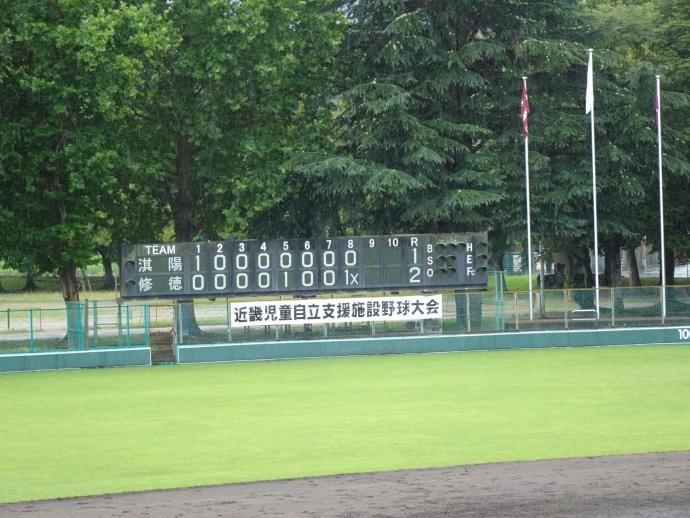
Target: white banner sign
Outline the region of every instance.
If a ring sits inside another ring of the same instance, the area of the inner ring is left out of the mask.
[[[375,321],[406,321],[430,319],[439,319],[442,315],[442,295],[416,296],[392,297],[321,299],[290,301],[274,301],[232,302],[231,307],[231,328],[249,326],[301,324],[314,324]]]

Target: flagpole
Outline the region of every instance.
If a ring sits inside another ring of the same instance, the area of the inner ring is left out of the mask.
[[[544,290],[546,269],[545,260],[543,250],[542,243],[540,240],[539,244],[540,270],[540,294],[539,298],[540,308],[540,317],[544,318],[545,309],[544,298]]]
[[[595,289],[595,297],[596,315],[598,321],[600,317],[599,296],[599,269],[598,246],[598,231],[597,208],[596,175],[596,158],[595,135],[594,114],[593,91],[593,82],[592,57],[593,49],[588,49],[589,56],[588,71],[588,94],[591,95],[591,106],[589,106],[589,110],[591,122],[591,143],[592,165],[592,180],[593,202],[593,220],[594,242]]]
[[[529,162],[529,155],[528,136],[527,133],[524,137],[525,168],[526,190],[527,231],[527,242],[528,248],[527,252],[528,260],[528,280],[529,302],[529,313],[530,321],[533,321],[533,298],[532,275],[532,256],[531,233],[531,221],[530,198]],[[527,77],[523,75],[523,87],[526,93],[526,85]]]
[[[656,75],[656,114],[658,145],[658,159],[659,181],[659,196],[660,218],[660,239],[661,245],[660,249],[661,257],[661,292],[662,314],[662,325],[665,321],[666,315],[666,287],[665,248],[664,225],[664,212],[663,189],[662,162],[662,148],[661,123],[660,75]]]

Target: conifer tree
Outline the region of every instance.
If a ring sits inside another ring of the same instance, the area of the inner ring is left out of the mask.
[[[348,87],[338,99],[339,115],[333,138],[333,154],[307,156],[299,163],[299,169],[321,199],[347,209],[343,215],[353,227],[379,232],[467,230],[485,228],[487,223],[481,209],[501,200],[501,177],[492,172],[484,148],[492,133],[486,125],[487,113],[483,92],[490,87],[482,68],[501,59],[504,49],[492,39],[488,10],[482,13],[473,2],[392,2],[375,0],[370,2],[351,2],[348,11],[352,25],[343,58],[352,71],[346,82]],[[354,200],[358,209],[350,209]]]

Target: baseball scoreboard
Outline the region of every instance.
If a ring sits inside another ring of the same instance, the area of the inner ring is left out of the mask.
[[[451,288],[458,289],[486,289],[488,250],[487,233],[428,234],[261,240],[254,239],[123,245],[121,260],[121,297],[126,298],[153,297],[205,297],[249,295],[280,293],[297,295],[324,292]]]

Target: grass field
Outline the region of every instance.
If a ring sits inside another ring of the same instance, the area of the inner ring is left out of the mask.
[[[368,357],[257,363],[0,374],[0,502],[343,473],[505,461],[690,449],[690,346],[641,346]]]

